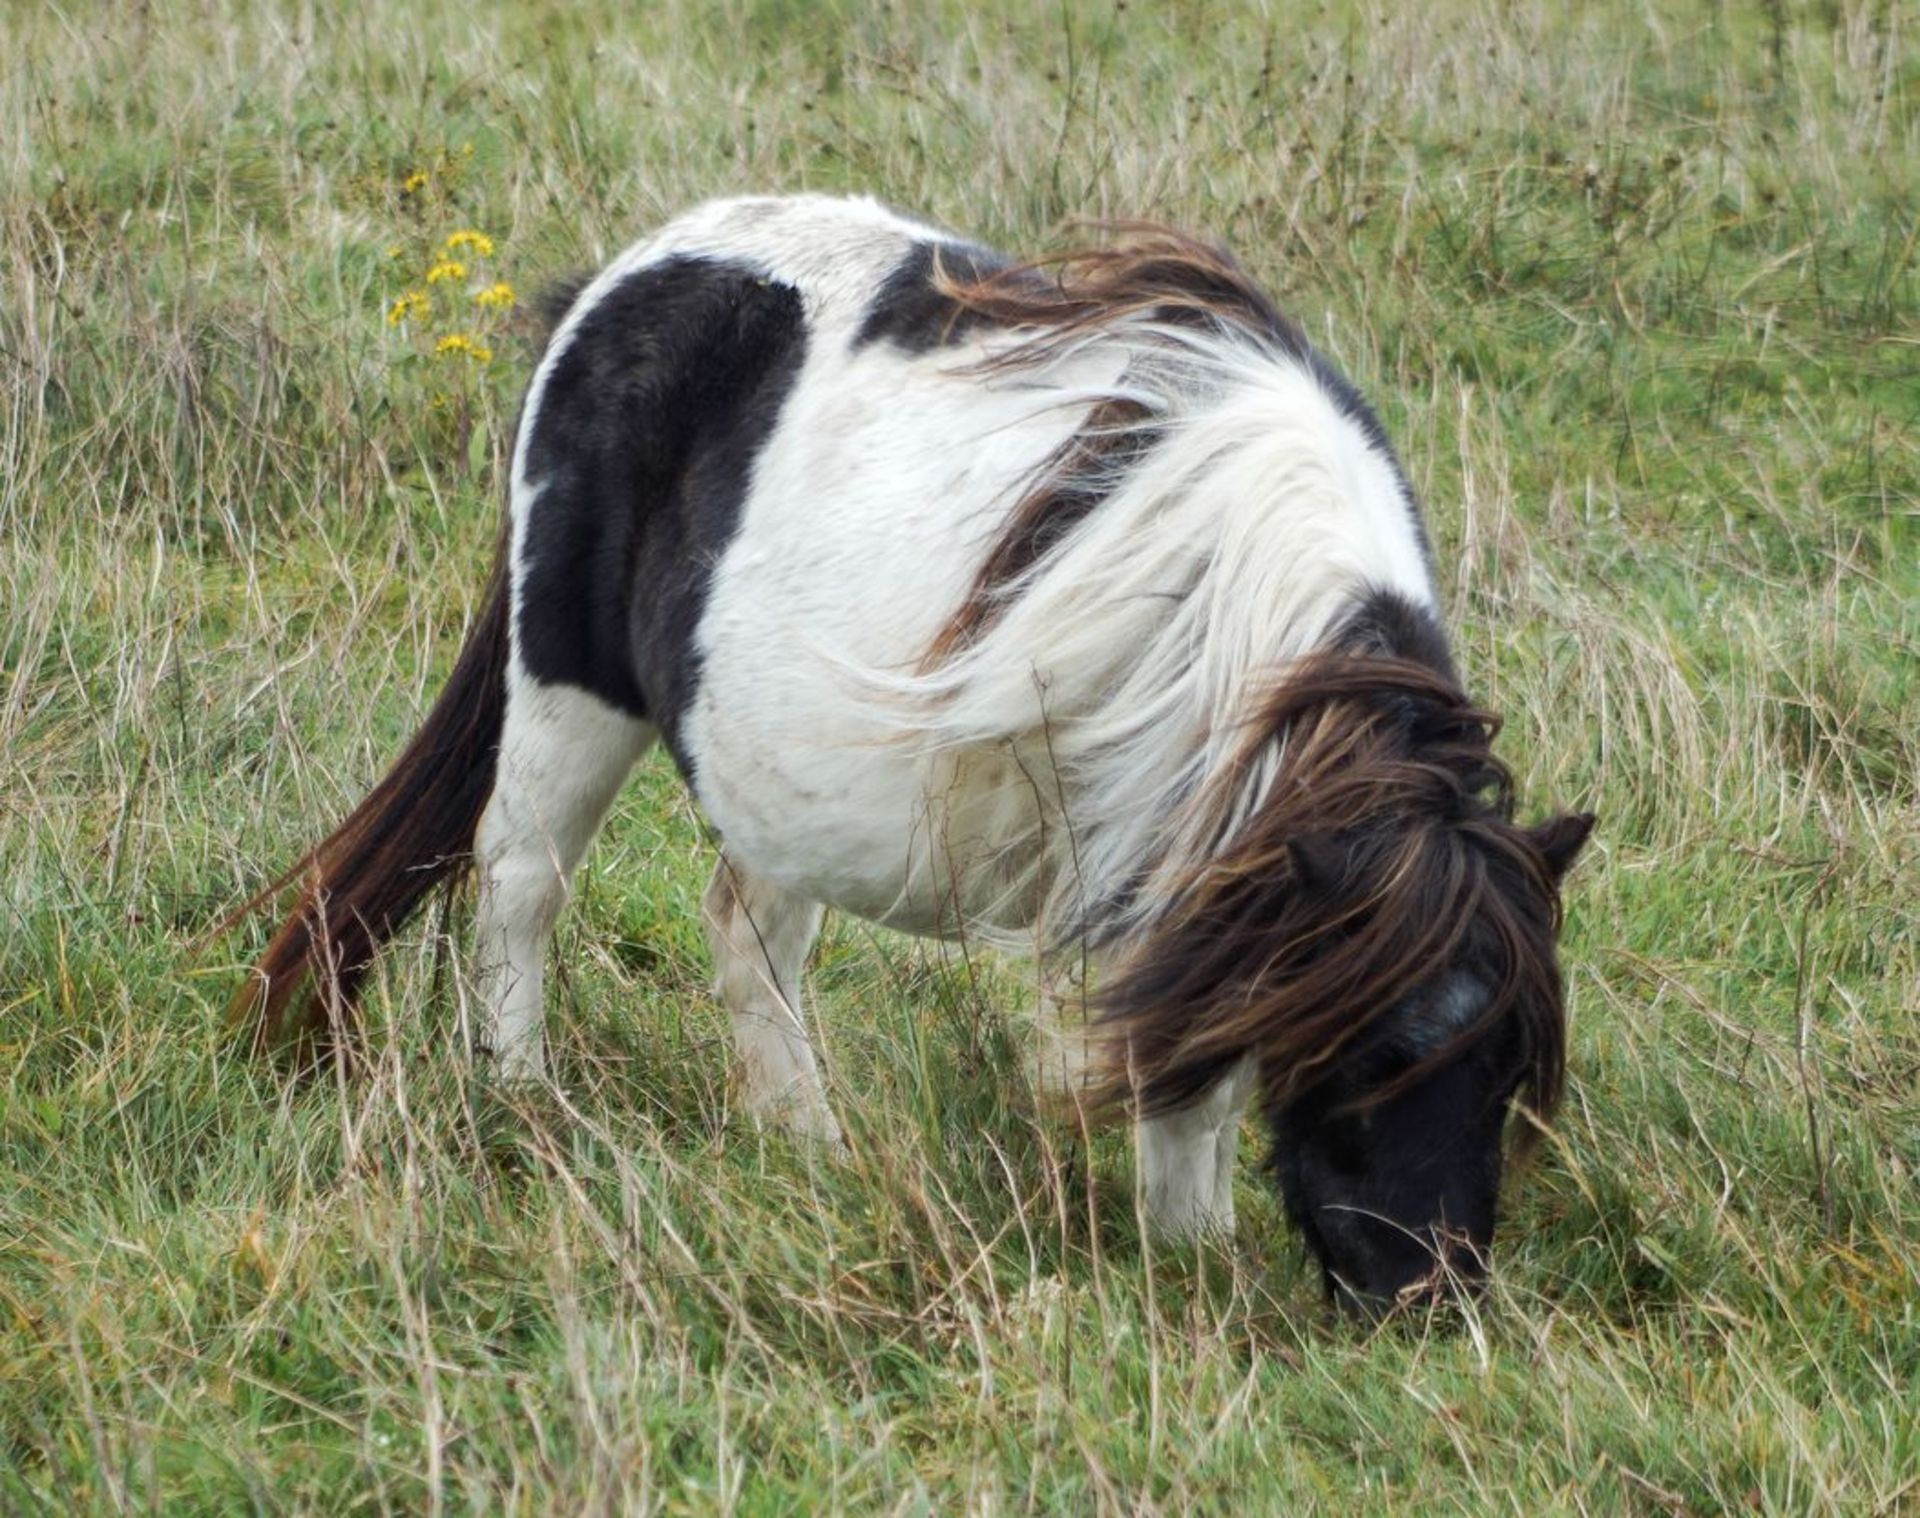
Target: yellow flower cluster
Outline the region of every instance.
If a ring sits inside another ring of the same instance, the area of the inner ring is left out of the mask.
[[[475,155],[474,144],[468,142],[462,144],[457,152],[443,150],[398,177],[397,184],[400,199],[410,202],[409,209],[417,213],[433,200],[442,200],[462,181]]]
[[[455,333],[442,338],[436,344],[435,352],[444,357],[463,357],[473,362],[484,365],[491,362],[493,355],[492,349],[464,333]]]
[[[517,305],[517,292],[508,281],[495,277],[485,263],[496,255],[496,239],[476,227],[458,227],[427,247],[413,282],[386,306],[386,325],[408,331],[417,352],[428,352],[461,368],[483,369],[494,361],[492,341],[501,326],[501,318]],[[456,177],[448,159],[438,170],[418,169],[401,181],[401,195],[421,197],[412,202],[413,215],[419,216],[426,207],[429,185]],[[385,250],[390,261],[404,260],[408,245],[394,244]]]
[[[405,292],[391,304],[387,314],[387,322],[389,326],[397,327],[408,321],[422,321],[429,317],[431,310],[431,300],[427,293],[416,288]]]

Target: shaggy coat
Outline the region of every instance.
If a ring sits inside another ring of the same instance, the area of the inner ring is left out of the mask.
[[[725,843],[707,906],[719,977],[755,1108],[804,1132],[838,1137],[800,1009],[801,971],[823,904],[914,933],[981,936],[1061,962],[1095,959],[1093,1100],[1140,1116],[1147,1211],[1175,1234],[1231,1224],[1233,1138],[1241,1101],[1256,1093],[1278,1140],[1287,1202],[1335,1283],[1378,1298],[1485,1249],[1508,1100],[1550,1110],[1564,1067],[1557,886],[1591,819],[1519,826],[1509,776],[1490,750],[1498,722],[1462,694],[1438,614],[1429,547],[1411,489],[1373,412],[1226,253],[1162,229],[1125,227],[1109,247],[1022,264],[868,202],[804,197],[715,202],[631,248],[570,298],[529,386],[513,458],[507,533],[486,605],[425,727],[366,801],[287,876],[301,892],[241,999],[267,1042],[344,1018],[376,952],[435,885],[479,864],[478,956],[487,1022],[475,1035],[509,1077],[540,1078],[543,952],[570,875],[637,755],[662,741]]]

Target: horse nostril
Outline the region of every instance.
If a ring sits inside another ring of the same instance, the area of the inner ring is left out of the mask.
[[[1440,1232],[1416,1259],[1402,1256],[1397,1265],[1383,1259],[1372,1261],[1373,1268],[1350,1280],[1328,1270],[1328,1287],[1337,1306],[1343,1311],[1378,1323],[1403,1315],[1422,1315],[1454,1305],[1473,1302],[1483,1294],[1487,1281],[1487,1261],[1483,1248],[1462,1233]]]

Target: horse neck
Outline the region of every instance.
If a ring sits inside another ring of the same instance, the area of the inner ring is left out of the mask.
[[[920,675],[890,683],[909,735],[936,749],[1014,751],[1009,783],[1033,786],[1039,803],[1027,852],[1045,860],[1044,936],[1119,935],[1135,924],[1158,874],[1193,865],[1221,835],[1258,808],[1279,766],[1283,733],[1247,752],[1247,724],[1276,680],[1303,657],[1337,642],[1359,609],[1383,594],[1430,615],[1435,599],[1415,508],[1393,458],[1305,362],[1229,348],[1207,354],[1198,371],[1186,356],[1127,363],[1122,387],[1084,400],[1090,415],[1118,403],[1136,417],[1142,447],[1102,446],[1097,458],[1123,461],[1112,477],[1080,481],[1097,499],[1059,545],[995,593],[990,615]]]
[[[1177,427],[1164,447],[1094,514],[1085,538],[1023,597],[1031,624],[1012,632],[1047,650],[1050,669],[1080,668],[1080,709],[1049,733],[1049,754],[1077,811],[1073,876],[1049,905],[1056,921],[1121,931],[1151,906],[1157,880],[1190,870],[1261,807],[1283,765],[1288,732],[1249,733],[1267,695],[1303,658],[1338,647],[1416,656],[1450,673],[1415,510],[1390,459],[1376,452],[1303,373],[1282,371]],[[1094,586],[1112,617],[1072,617]],[[1064,705],[1072,680],[1051,694]]]

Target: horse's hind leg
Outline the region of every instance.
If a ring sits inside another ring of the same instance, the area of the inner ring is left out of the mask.
[[[545,951],[574,872],[630,769],[656,736],[654,727],[570,686],[539,684],[516,671],[509,674],[509,693],[495,785],[478,828],[474,846],[480,884],[476,939],[483,1010],[477,1045],[491,1052],[503,1080],[538,1080],[545,1077],[543,977]]]
[[[757,1118],[784,1126],[796,1134],[838,1144],[841,1135],[826,1098],[801,1006],[801,975],[823,914],[819,905],[793,895],[748,872],[723,853],[706,893],[704,905],[716,971],[715,990],[730,1014],[749,1107]]]

